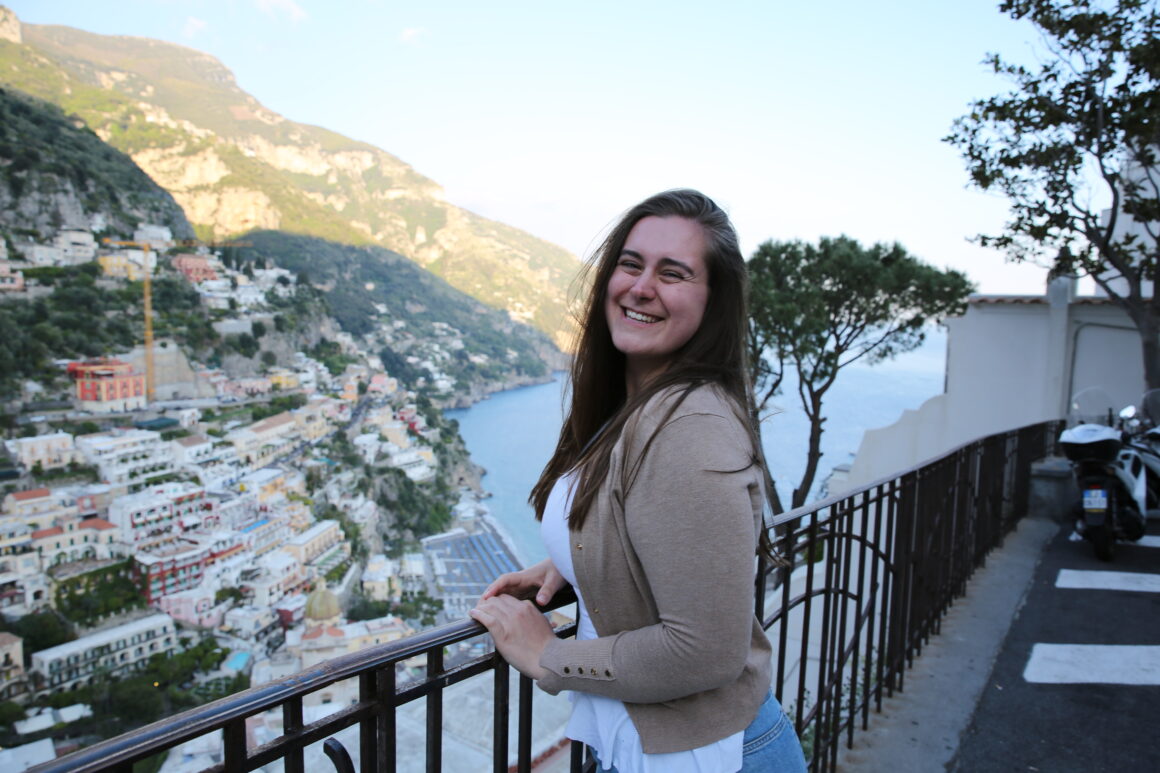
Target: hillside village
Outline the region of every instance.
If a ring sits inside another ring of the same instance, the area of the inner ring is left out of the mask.
[[[55,360],[56,375],[46,382],[25,381],[5,404],[7,462],[0,462],[0,614],[0,702],[4,745],[54,738],[58,751],[86,737],[116,732],[198,702],[290,674],[337,655],[407,636],[421,626],[461,617],[496,573],[517,568],[516,559],[480,503],[479,472],[470,462],[453,422],[445,421],[438,405],[455,403],[458,381],[447,363],[488,359],[465,350],[461,333],[439,322],[433,335],[415,336],[383,306],[374,331],[359,338],[320,322],[325,334],[310,351],[287,352],[282,308],[308,291],[293,271],[241,262],[194,243],[179,244],[166,227],[142,224],[127,245],[101,242],[94,229],[63,229],[44,242],[0,240],[0,304],[51,295],[45,272],[97,266],[100,282],[125,284],[170,275],[192,287],[219,337],[236,342],[227,364],[189,361],[172,339],[98,357]],[[400,351],[409,382],[388,371],[376,350]],[[181,677],[159,675],[170,661],[194,653]]]

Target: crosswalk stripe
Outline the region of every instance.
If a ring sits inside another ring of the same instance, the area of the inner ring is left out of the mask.
[[[1156,548],[1160,548],[1160,536],[1154,535],[1147,535],[1140,538],[1135,544],[1146,547]]]
[[[1058,588],[1096,590],[1113,590],[1160,593],[1160,574],[1109,571],[1095,571],[1060,569],[1055,585]]]
[[[1023,673],[1024,680],[1031,683],[1086,684],[1160,685],[1160,646],[1144,645],[1106,645],[1054,644],[1037,643],[1033,646],[1031,654]]]

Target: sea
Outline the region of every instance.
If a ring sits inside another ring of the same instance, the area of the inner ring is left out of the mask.
[[[446,415],[458,421],[461,434],[474,461],[487,471],[481,483],[490,496],[483,502],[517,551],[517,557],[526,567],[546,556],[539,534],[539,525],[526,499],[554,447],[562,421],[567,373],[559,372],[551,382],[499,392],[467,408],[448,411]],[[917,409],[928,399],[944,392],[947,337],[942,329],[932,329],[918,349],[876,364],[857,361],[842,369],[823,401],[822,456],[810,499],[816,498],[834,466],[851,463],[865,430],[893,424],[906,409]],[[796,380],[787,375],[780,395],[773,397],[763,413],[762,437],[768,463],[783,503],[788,503],[806,465],[809,423],[798,397]]]

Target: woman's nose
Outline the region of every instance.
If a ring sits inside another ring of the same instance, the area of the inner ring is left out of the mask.
[[[633,295],[639,298],[651,298],[655,296],[655,278],[651,271],[644,271],[638,275],[632,287]]]

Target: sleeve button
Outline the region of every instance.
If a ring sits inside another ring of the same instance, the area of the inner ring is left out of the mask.
[[[567,666],[563,667],[563,671],[566,675],[571,673],[571,668]]]
[[[604,673],[606,677],[612,678],[612,673],[609,669],[605,669]]]
[[[590,668],[589,671],[590,675],[596,676],[597,672],[595,668]]]

